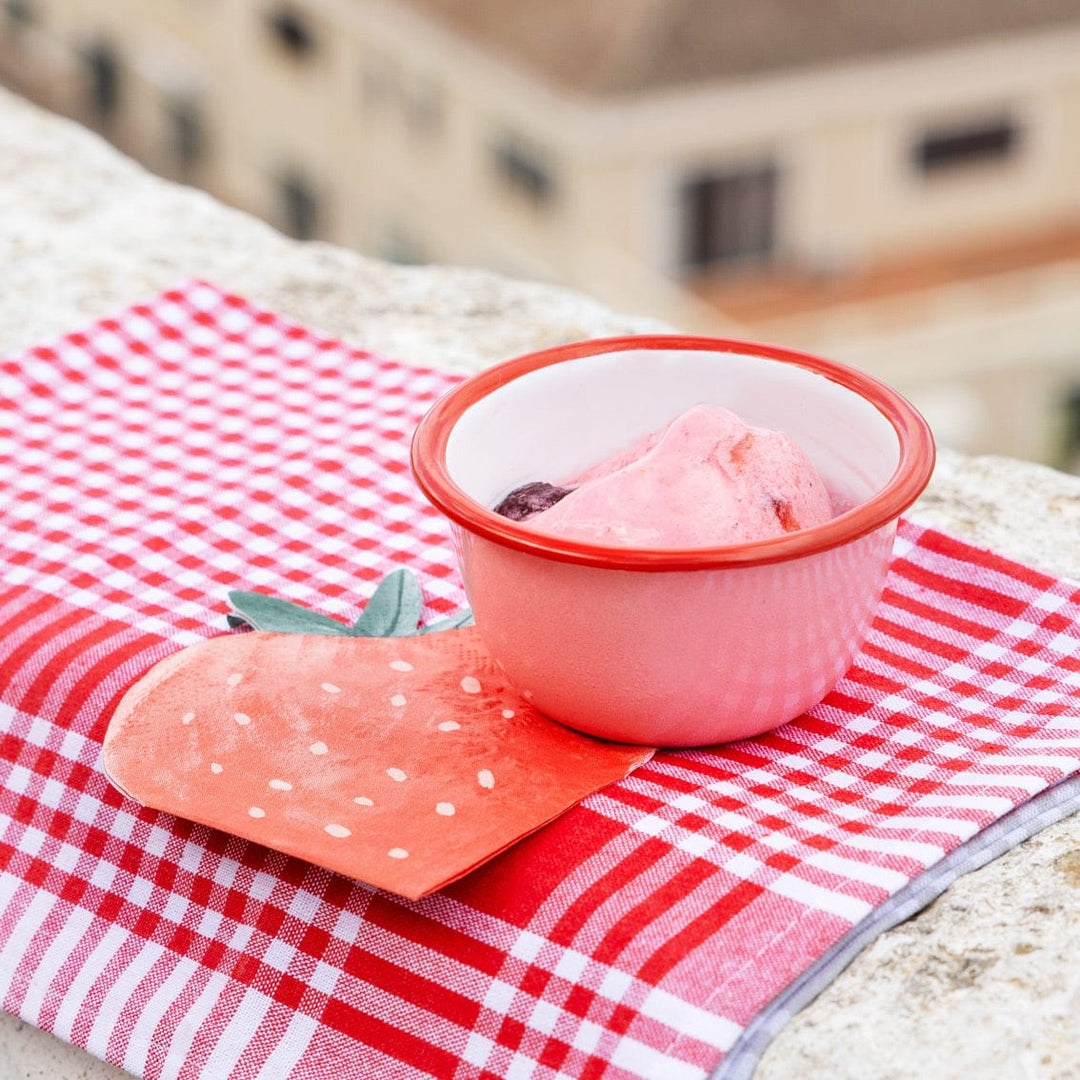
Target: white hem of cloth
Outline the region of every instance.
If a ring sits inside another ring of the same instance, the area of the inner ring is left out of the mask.
[[[858,923],[827,952],[757,1013],[707,1080],[750,1080],[766,1049],[783,1028],[801,1010],[811,1003],[855,958],[881,934],[917,914],[939,896],[960,876],[983,866],[1045,828],[1080,810],[1080,774],[1074,774],[1018,805],[916,877]]]

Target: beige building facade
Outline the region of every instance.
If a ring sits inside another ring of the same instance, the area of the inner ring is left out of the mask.
[[[623,308],[657,315],[689,330],[777,341],[849,361],[896,384],[925,409],[943,440],[968,451],[989,450],[1064,464],[1080,445],[1080,4],[1034,3],[1026,20],[987,0],[984,14],[954,0],[925,8],[925,20],[954,4],[966,17],[883,47],[880,32],[865,42],[848,26],[793,55],[761,34],[680,53],[664,40],[657,3],[600,3],[591,17],[562,2],[522,6],[435,0],[7,0],[0,11],[0,79],[49,106],[85,121],[154,170],[200,186],[296,235],[333,240],[391,260],[482,265],[518,276],[565,283]],[[728,48],[728,74],[707,67]],[[710,21],[701,38],[725,29]]]

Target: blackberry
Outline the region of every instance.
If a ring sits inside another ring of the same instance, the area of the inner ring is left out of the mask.
[[[524,484],[513,490],[494,507],[495,512],[514,521],[522,521],[551,507],[571,492],[573,488],[556,486],[546,482],[538,481]]]

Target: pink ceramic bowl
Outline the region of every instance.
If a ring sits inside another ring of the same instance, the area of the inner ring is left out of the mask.
[[[494,367],[460,384],[437,403],[419,424],[412,445],[412,468],[425,495],[451,520],[465,587],[481,634],[495,659],[541,711],[569,726],[611,740],[658,745],[702,745],[752,736],[790,720],[820,700],[844,673],[864,639],[883,585],[898,517],[924,490],[935,462],[933,440],[926,422],[902,396],[860,371],[791,350],[730,340],[680,336],[646,336],[587,341],[533,353]],[[753,424],[780,429],[796,440],[820,472],[842,512],[825,524],[764,541],[695,549],[626,548],[553,537],[502,517],[490,510],[509,490],[531,480],[557,481],[601,460],[698,403],[723,404]]]

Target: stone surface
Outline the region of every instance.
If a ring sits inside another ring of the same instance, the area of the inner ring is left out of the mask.
[[[201,277],[338,337],[402,360],[470,371],[519,352],[580,338],[662,329],[650,320],[615,313],[577,294],[468,269],[391,267],[339,249],[285,240],[267,227],[196,192],[154,179],[89,133],[0,94],[0,352],[48,339],[193,277]],[[1045,1080],[1080,1076],[1080,830],[1075,816],[1045,831],[982,870],[964,877],[922,914],[881,937],[779,1036],[758,1069],[758,1080],[827,1078]],[[1000,459],[969,459],[943,451],[933,483],[912,516],[1053,572],[1080,579],[1080,479],[1028,464]],[[108,1080],[126,1075],[9,1016],[0,1016],[0,1080]]]

